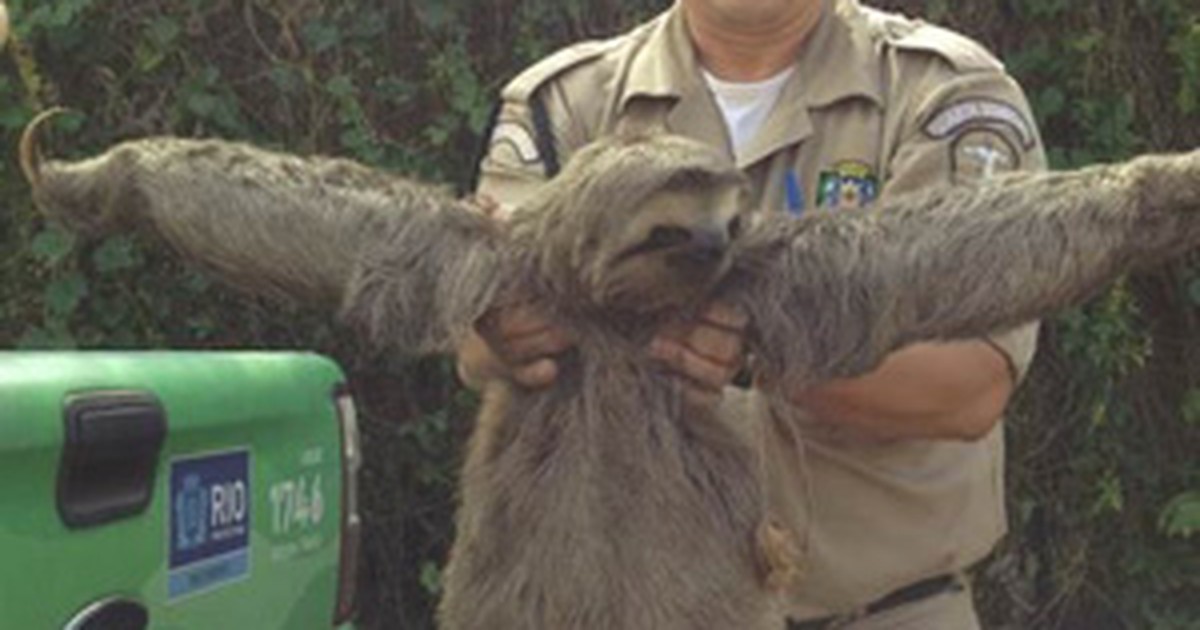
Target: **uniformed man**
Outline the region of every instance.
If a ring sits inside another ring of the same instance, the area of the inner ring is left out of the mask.
[[[520,203],[581,146],[602,135],[626,131],[662,130],[693,137],[725,150],[747,175],[762,211],[801,214],[869,204],[881,195],[1045,165],[1040,140],[1021,90],[992,56],[973,41],[938,27],[863,7],[855,0],[680,0],[663,14],[616,39],[574,45],[533,66],[506,86],[477,191],[504,206]],[[873,373],[791,393],[795,409],[766,414],[753,393],[728,387],[741,364],[743,315],[716,303],[700,319],[663,330],[649,350],[680,375],[690,394],[702,403],[726,405],[762,422],[773,475],[772,497],[796,534],[803,554],[803,582],[790,599],[790,628],[978,628],[964,572],[988,554],[1005,529],[1000,415],[1034,351],[1034,325],[983,339],[941,344],[921,343],[896,351]],[[545,386],[556,377],[554,356],[572,345],[567,335],[534,310],[516,307],[501,314],[488,341],[473,337],[459,352],[460,373],[468,384],[509,377],[527,386]]]

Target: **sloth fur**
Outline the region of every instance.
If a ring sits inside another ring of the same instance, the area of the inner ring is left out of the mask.
[[[1163,260],[1200,243],[1200,152],[1069,172],[1010,175],[972,186],[934,189],[884,200],[870,208],[794,217],[753,212],[743,202],[741,177],[732,165],[695,141],[664,135],[603,139],[579,152],[560,174],[501,226],[436,189],[344,160],[278,154],[231,142],[154,138],[123,143],[92,159],[73,163],[37,160],[33,125],[27,130],[21,153],[36,203],[51,216],[84,232],[126,224],[143,227],[228,281],[252,291],[327,304],[382,348],[408,354],[451,351],[464,332],[497,304],[530,301],[545,309],[578,340],[552,387],[535,391],[499,382],[488,387],[462,476],[456,540],[446,573],[438,623],[447,630],[779,629],[784,621],[775,599],[796,572],[785,529],[772,519],[760,455],[738,419],[687,405],[674,379],[646,355],[645,344],[663,323],[719,298],[750,314],[748,346],[769,396],[808,383],[867,372],[889,352],[913,341],[970,338],[1015,326],[1084,300],[1130,266]]]

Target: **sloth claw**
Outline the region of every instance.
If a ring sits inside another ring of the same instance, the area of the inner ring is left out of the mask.
[[[40,182],[42,160],[43,160],[38,142],[38,134],[43,126],[51,119],[68,111],[65,107],[53,107],[39,113],[25,126],[20,139],[18,152],[20,166],[23,174],[29,184],[36,189]]]

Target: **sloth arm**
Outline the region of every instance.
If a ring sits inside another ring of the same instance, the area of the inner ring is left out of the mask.
[[[264,151],[239,143],[155,138],[124,143],[93,159],[74,163],[50,162],[40,165],[33,179],[34,201],[49,215],[82,232],[132,224],[162,238],[186,258],[196,261],[225,281],[253,293],[288,298],[329,308],[374,340],[410,354],[447,351],[466,326],[484,311],[501,277],[492,223],[438,191],[346,160],[299,157]]]
[[[891,198],[867,210],[815,215],[799,221],[768,217],[752,237],[737,275],[750,280],[740,301],[751,313],[756,335],[750,342],[771,382],[783,382],[788,392],[831,379],[855,376],[873,370],[888,353],[914,342],[970,339],[1015,326],[1085,300],[1133,264],[1154,263],[1200,242],[1200,152],[1184,156],[1143,158],[1127,164],[1091,168],[1073,172],[1012,174],[971,186],[939,188]]]

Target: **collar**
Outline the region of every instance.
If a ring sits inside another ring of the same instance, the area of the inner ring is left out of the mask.
[[[784,97],[795,97],[809,109],[820,108],[850,97],[865,97],[882,106],[883,100],[876,41],[869,29],[868,18],[857,0],[824,0],[822,16],[797,56],[795,72],[784,92]],[[690,97],[705,90],[694,48],[688,34],[682,9],[678,2],[649,25],[647,39],[630,63],[627,87],[620,103],[622,111],[634,98],[669,98],[688,102]]]

